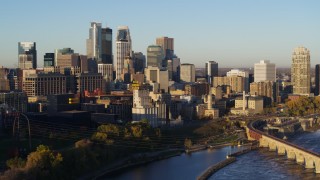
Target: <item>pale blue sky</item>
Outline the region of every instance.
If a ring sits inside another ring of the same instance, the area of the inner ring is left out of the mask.
[[[320,63],[320,0],[196,0],[135,0],[46,0],[29,0],[25,1],[11,0],[3,0],[0,4],[0,25],[1,29],[0,38],[0,65],[11,67],[17,66],[17,45],[19,41],[33,41],[37,42],[38,58],[38,66],[43,67],[43,55],[47,52],[53,52],[56,48],[70,47],[82,54],[86,53],[85,43],[88,36],[88,31],[91,21],[103,22],[103,26],[107,25],[114,30],[113,39],[115,39],[117,26],[124,25],[129,26],[132,38],[134,51],[146,53],[147,46],[155,43],[156,37],[167,36],[175,38],[175,53],[180,57],[182,62],[193,63],[198,67],[204,67],[204,63],[209,60],[214,60],[218,62],[220,67],[250,67],[261,59],[268,59],[279,67],[289,67],[291,63],[291,55],[293,48],[302,45],[308,48],[311,52],[311,65]]]

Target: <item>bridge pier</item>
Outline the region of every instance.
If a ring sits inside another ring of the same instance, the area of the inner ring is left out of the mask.
[[[304,156],[300,154],[296,154],[296,162],[299,164],[304,164],[305,162]]]
[[[277,148],[276,144],[272,143],[269,143],[269,151],[276,151],[277,149]]]
[[[306,169],[310,169],[315,168],[314,166],[314,162],[312,158],[310,157],[305,157],[305,167]]]
[[[288,151],[287,154],[287,158],[291,160],[295,160],[296,158],[296,156],[294,152],[292,151]]]
[[[314,163],[315,167],[315,173],[319,174],[320,172],[320,160],[315,160],[315,165]]]
[[[285,155],[286,153],[285,148],[283,146],[279,146],[278,149],[278,155]]]
[[[269,143],[264,139],[262,137],[259,142],[259,147],[265,147],[265,148],[269,147]]]

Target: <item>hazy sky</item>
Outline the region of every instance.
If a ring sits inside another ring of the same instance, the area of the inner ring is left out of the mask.
[[[279,67],[289,67],[291,63],[291,55],[294,47],[303,45],[311,51],[311,66],[320,63],[320,0],[314,0],[187,0],[75,0],[3,0],[0,4],[0,50],[0,66],[13,67],[18,64],[17,55],[19,41],[33,41],[37,42],[38,58],[38,66],[43,67],[43,55],[47,52],[53,52],[55,48],[72,47],[77,53],[86,54],[86,42],[91,21],[101,22],[114,30],[113,39],[115,39],[117,27],[121,25],[129,26],[133,44],[133,50],[137,52],[142,51],[145,55],[147,46],[155,43],[156,37],[165,36],[173,37],[175,41],[175,52],[184,63],[193,63],[198,67],[204,67],[204,63],[209,60],[214,60],[218,62],[220,67],[252,67],[254,63],[262,59],[268,59]]]

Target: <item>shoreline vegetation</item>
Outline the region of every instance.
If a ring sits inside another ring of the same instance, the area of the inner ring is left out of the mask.
[[[72,147],[57,149],[52,149],[49,144],[39,145],[37,149],[25,157],[16,156],[6,162],[8,169],[0,174],[0,179],[77,179],[79,178],[86,179],[111,173],[120,170],[180,155],[187,149],[199,145],[220,145],[226,142],[233,143],[238,139],[238,134],[233,132],[239,129],[240,123],[229,122],[219,119],[220,120],[200,121],[190,123],[185,126],[176,128],[153,128],[149,125],[147,120],[142,120],[138,123],[127,124],[122,126],[112,124],[102,125],[98,127],[95,131],[88,132],[88,138],[83,139],[76,141]],[[68,139],[67,136],[62,139]]]

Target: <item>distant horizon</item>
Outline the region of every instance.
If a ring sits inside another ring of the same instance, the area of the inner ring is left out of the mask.
[[[118,26],[124,25],[129,27],[132,40],[132,49],[136,52],[141,52],[146,55],[147,46],[154,44],[157,37],[165,36],[174,38],[175,54],[180,58],[182,63],[191,63],[199,67],[204,67],[205,62],[215,60],[221,67],[235,65],[231,68],[251,66],[263,59],[269,60],[280,67],[290,67],[293,49],[300,46],[304,46],[310,50],[312,68],[320,59],[320,38],[318,30],[320,29],[318,7],[320,7],[320,1],[314,0],[305,1],[293,0],[278,1],[274,0],[267,1],[245,0],[237,2],[229,0],[221,1],[211,0],[187,1],[182,3],[178,0],[171,1],[167,0],[155,2],[144,0],[139,1],[139,3],[127,0],[121,1],[112,0],[103,2],[94,0],[89,2],[81,0],[75,2],[58,0],[51,2],[47,2],[31,0],[25,1],[3,1],[0,10],[2,29],[0,34],[1,44],[0,66],[11,67],[18,63],[17,42],[28,41],[37,42],[38,62],[39,67],[43,67],[43,54],[66,47],[70,47],[80,54],[86,55],[86,40],[89,36],[90,22],[101,22],[103,27],[110,27],[113,31],[113,45],[114,65],[116,57],[115,38]],[[88,13],[88,7],[92,7],[94,11]],[[65,7],[72,7],[66,11]],[[53,10],[49,12],[48,7]],[[27,18],[28,22],[22,19]]]

